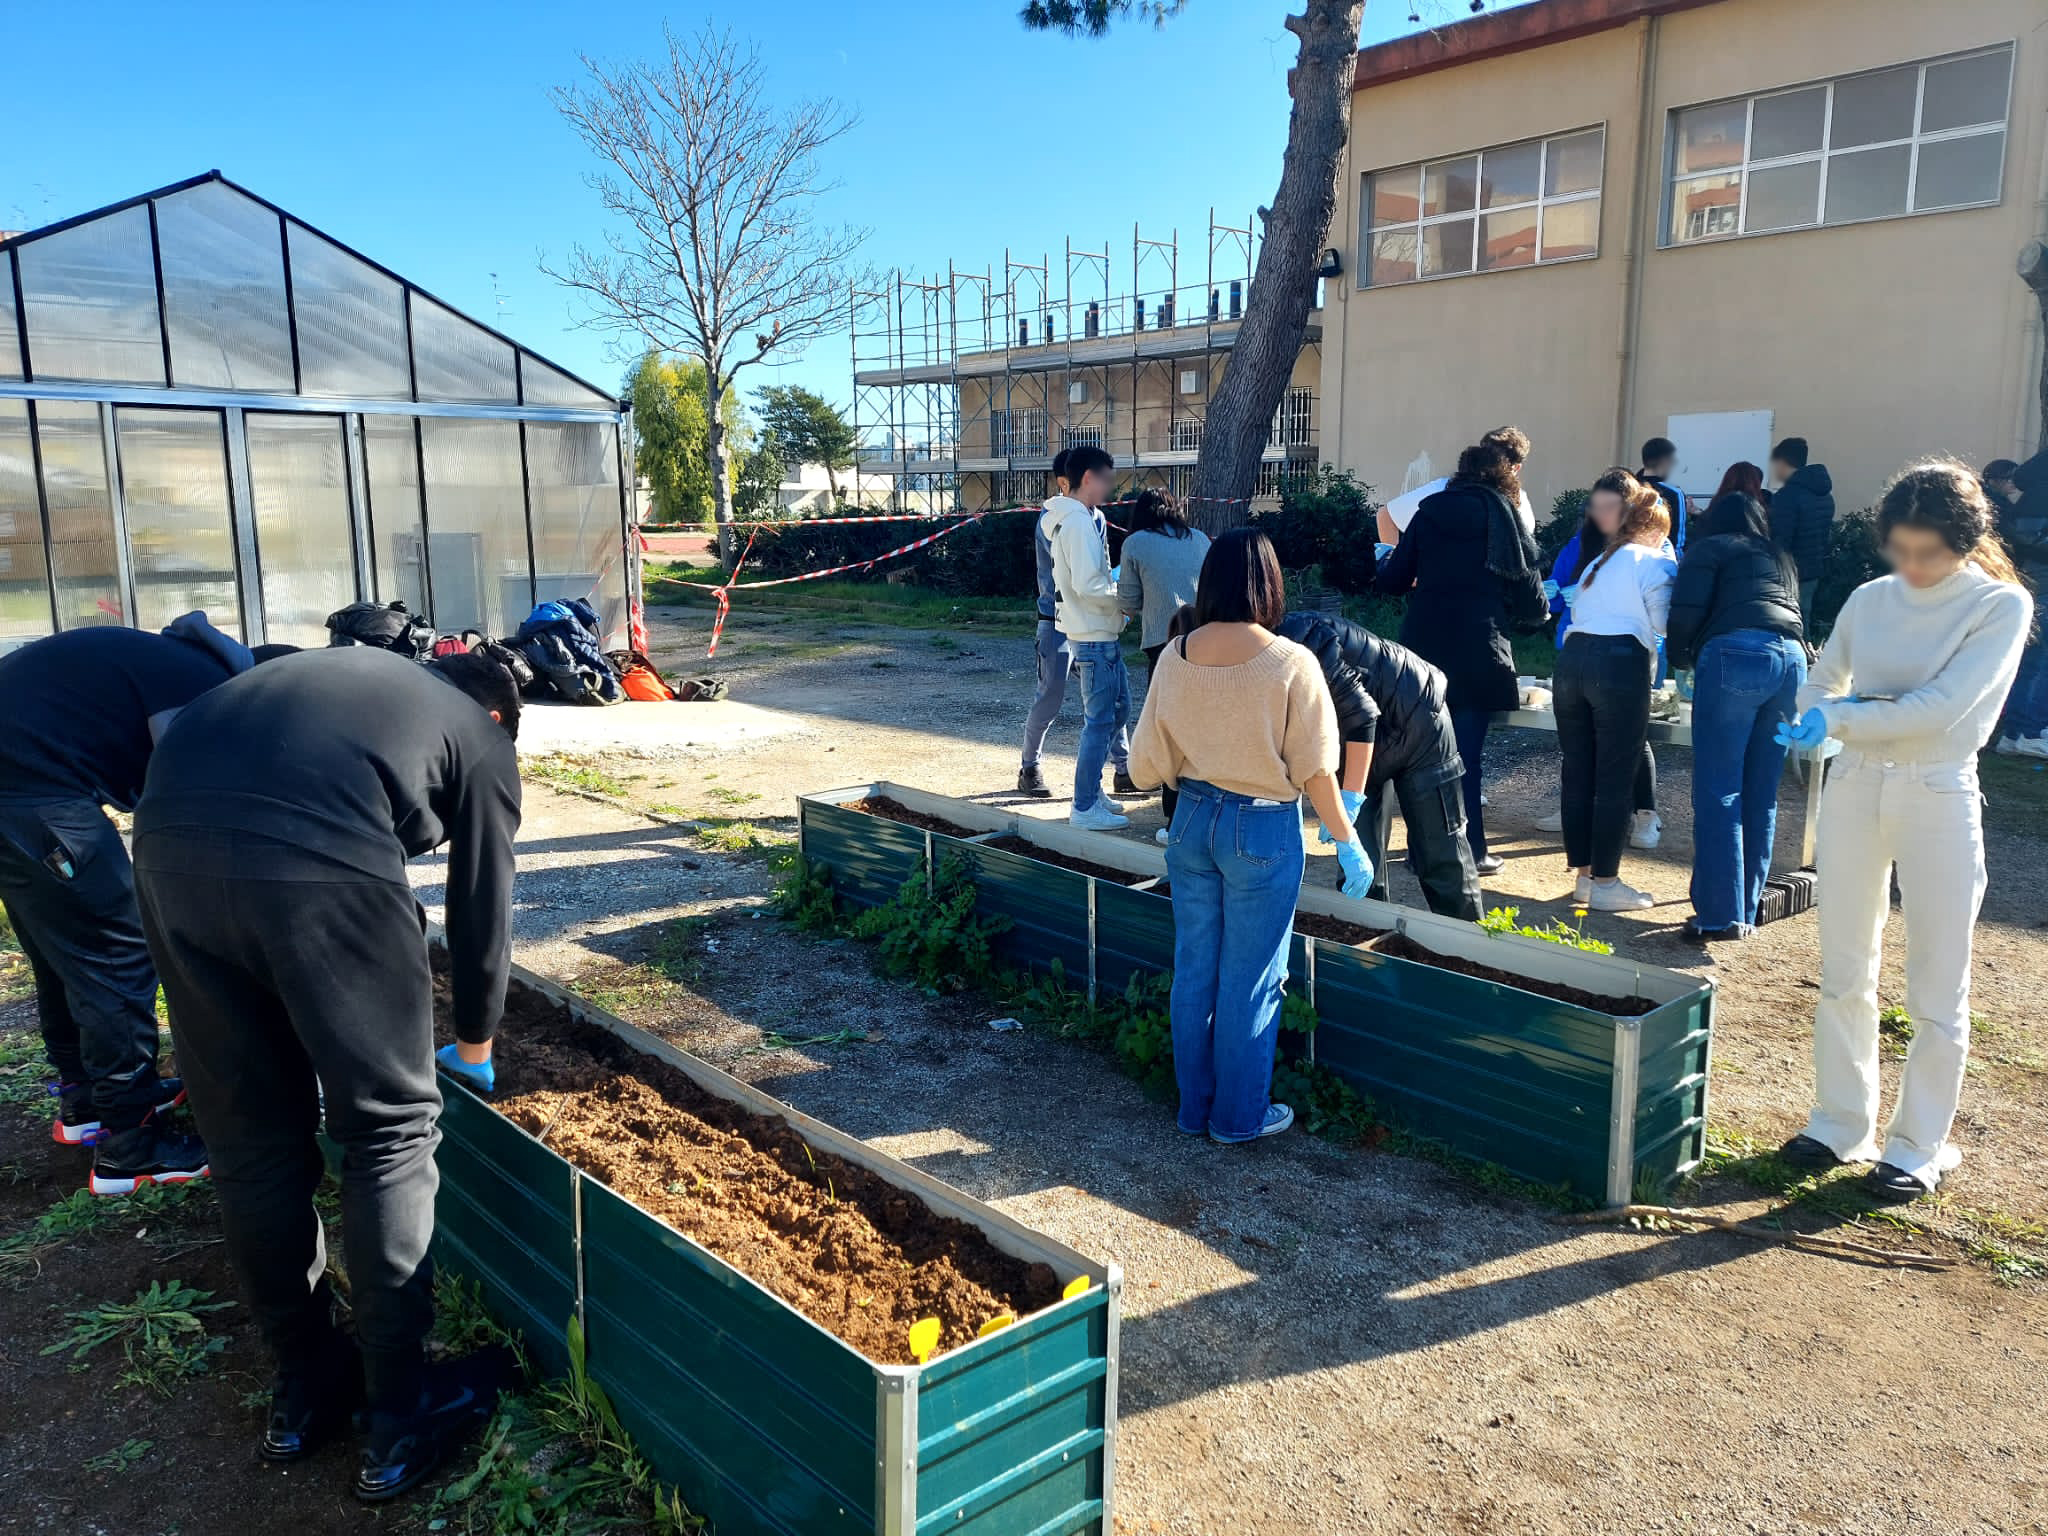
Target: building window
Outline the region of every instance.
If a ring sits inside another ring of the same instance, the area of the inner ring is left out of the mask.
[[[1597,256],[1605,129],[1593,129],[1367,174],[1362,185],[1359,286],[1379,286]]]
[[[1097,425],[1069,425],[1064,429],[1066,446],[1070,449],[1081,447],[1102,448],[1104,444],[1104,426]]]
[[[1198,452],[1201,446],[1203,431],[1203,423],[1201,419],[1183,417],[1172,420],[1169,426],[1169,449],[1175,452]]]
[[[991,430],[994,456],[1023,456],[1042,455],[1047,452],[1047,417],[1044,407],[991,410]]]
[[[1269,435],[1269,447],[1305,446],[1313,442],[1312,419],[1313,391],[1307,388],[1290,388],[1285,394],[1273,420]]]
[[[1746,98],[1686,108],[1672,113],[1668,147],[1666,245],[1995,204],[2000,198],[2013,50],[2009,46],[1898,67]]]

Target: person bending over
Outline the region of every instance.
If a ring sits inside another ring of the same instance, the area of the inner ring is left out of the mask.
[[[505,1362],[491,1354],[428,1369],[422,1352],[433,1320],[434,1155],[442,1097],[435,1070],[433,973],[405,861],[447,843],[447,927],[455,1043],[437,1058],[456,1077],[487,1092],[494,1082],[490,1048],[504,1005],[520,784],[514,744],[521,705],[508,672],[485,656],[451,655],[424,666],[382,650],[349,647],[287,655],[219,688],[189,709],[160,747],[136,815],[136,870],[143,923],[160,968],[194,1112],[211,1152],[231,1264],[279,1370],[260,1454],[274,1463],[298,1462],[347,1424],[352,1407],[367,1402],[367,1434],[353,1491],[367,1502],[391,1498],[413,1486],[492,1410]],[[326,1133],[340,1146],[342,1223],[356,1341],[336,1329],[314,1196],[324,1170],[319,1142],[323,1091]]]

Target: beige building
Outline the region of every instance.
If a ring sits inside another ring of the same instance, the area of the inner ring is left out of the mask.
[[[1763,461],[1778,437],[1802,435],[1834,474],[1840,506],[1863,506],[1908,455],[1945,450],[1977,463],[2039,447],[2040,318],[2014,261],[2048,226],[2048,11],[2041,0],[1546,0],[1362,51],[1332,235],[1345,272],[1327,283],[1321,318],[1320,454],[1391,496],[1448,470],[1460,446],[1499,421],[1524,425],[1537,444],[1526,479],[1539,505],[1663,434],[1679,444],[1684,488],[1710,493],[1729,461]]]

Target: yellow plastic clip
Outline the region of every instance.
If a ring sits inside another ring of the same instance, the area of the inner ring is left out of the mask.
[[[1016,1321],[1013,1314],[1005,1312],[992,1317],[980,1327],[977,1337],[985,1337],[1010,1326]]]
[[[908,1331],[908,1341],[911,1353],[918,1363],[922,1363],[934,1353],[940,1340],[942,1326],[939,1318],[923,1318],[911,1325]]]

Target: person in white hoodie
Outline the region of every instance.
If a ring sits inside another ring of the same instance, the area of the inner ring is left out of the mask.
[[[1129,824],[1102,792],[1102,775],[1112,742],[1125,728],[1130,712],[1129,682],[1118,637],[1126,618],[1119,607],[1116,574],[1109,561],[1106,525],[1098,508],[1111,494],[1115,461],[1105,450],[1087,445],[1068,450],[1066,474],[1073,493],[1049,498],[1038,525],[1052,551],[1056,630],[1065,638],[1081,683],[1084,719],[1078,745],[1071,824],[1104,831]]]
[[[1780,1149],[1785,1161],[1807,1170],[1874,1161],[1864,1187],[1873,1199],[1899,1204],[1933,1192],[1961,1155],[1949,1138],[1964,1079],[1970,1028],[1969,991],[1973,927],[1986,886],[1977,757],[1993,733],[2032,626],[2033,603],[1993,530],[1993,509],[1968,466],[1936,459],[1903,470],[1879,502],[1878,531],[1894,572],[1853,591],[1798,700],[1802,717],[1779,728],[1784,744],[1811,749],[1833,736],[1845,747],[1827,781],[1818,824],[1820,991],[1814,1026],[1816,1102],[1806,1129]],[[1902,895],[1907,936],[1906,1007],[1914,1028],[1896,1105],[1879,1141],[1878,977],[1894,867]]]

